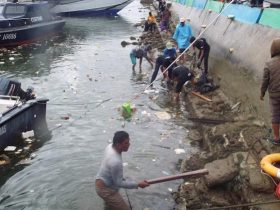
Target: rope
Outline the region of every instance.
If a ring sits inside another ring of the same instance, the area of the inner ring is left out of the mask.
[[[277,184],[273,178],[272,176],[267,173],[266,173],[262,170],[261,169],[261,173],[269,177],[270,179],[271,177],[271,179],[275,185],[276,187],[277,185]]]
[[[126,196],[128,200],[129,206],[131,210],[133,209],[128,195],[127,189],[125,189]]]
[[[280,203],[280,200],[273,200],[269,201],[259,202],[250,203],[240,204],[227,206],[219,207],[214,207],[208,208],[196,209],[199,210],[215,210],[226,209],[235,208],[242,207],[255,206],[267,204]]]
[[[201,32],[191,44],[176,58],[162,73],[162,75],[167,72],[170,67],[178,61],[179,61],[180,57],[191,48],[196,41],[209,29],[209,27],[213,25],[214,23],[221,15],[235,0],[231,0],[220,12],[206,27],[205,29],[201,31]],[[143,94],[145,90],[146,90],[153,85],[154,82],[158,80],[155,80],[152,82],[147,86],[146,87],[143,92],[134,97],[130,100],[129,101],[130,103],[137,98],[142,94]]]

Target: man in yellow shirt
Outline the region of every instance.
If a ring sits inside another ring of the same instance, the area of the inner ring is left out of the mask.
[[[156,19],[154,15],[153,16],[151,12],[149,12],[149,15],[146,22],[145,23],[144,31],[150,31],[154,32],[156,28]]]

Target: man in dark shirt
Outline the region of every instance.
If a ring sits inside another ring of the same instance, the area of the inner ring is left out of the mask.
[[[191,37],[190,39],[190,43],[193,43],[193,47],[199,49],[198,61],[197,65],[199,68],[203,60],[204,62],[204,71],[207,76],[208,72],[208,61],[210,50],[210,46],[207,42],[205,38],[201,38],[195,41],[195,37]]]
[[[171,63],[177,58],[167,57],[163,56],[165,55],[160,55],[156,60],[155,68],[151,79],[151,84],[156,78],[159,70],[160,68],[163,73],[169,65],[170,67]],[[167,71],[168,73],[168,79],[172,79],[172,71],[175,66],[177,66],[175,62]],[[166,73],[164,76],[164,78],[166,77]]]
[[[194,76],[187,67],[181,65],[174,68],[172,74],[173,78],[177,83],[175,90],[175,98],[178,102],[180,93],[181,92],[184,85],[187,81],[192,81],[193,83],[193,78]]]

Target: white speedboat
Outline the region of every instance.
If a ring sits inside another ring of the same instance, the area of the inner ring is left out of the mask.
[[[109,14],[115,14],[129,4],[132,0],[53,0],[50,2],[54,5],[51,9],[52,12],[57,14],[64,15],[88,15]]]

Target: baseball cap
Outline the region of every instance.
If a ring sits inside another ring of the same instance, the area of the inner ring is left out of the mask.
[[[167,50],[168,49],[172,49],[173,47],[172,43],[171,42],[167,42],[166,45]]]

